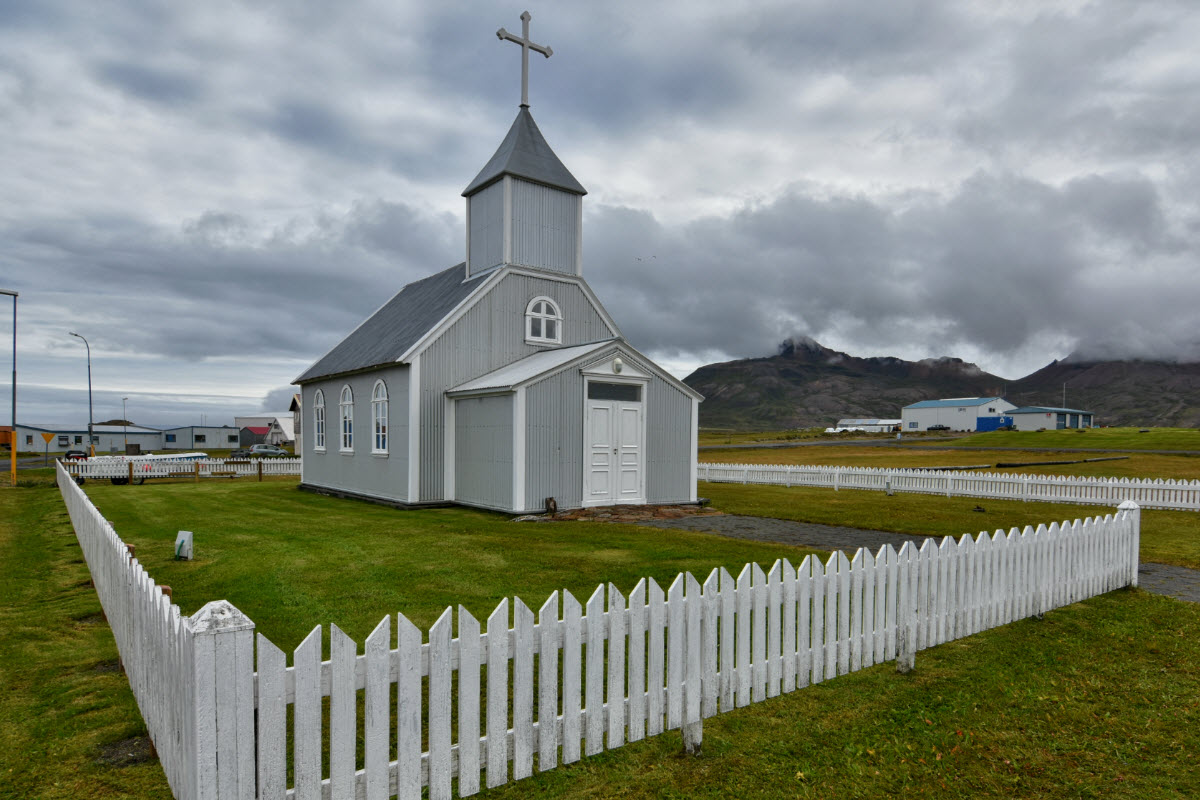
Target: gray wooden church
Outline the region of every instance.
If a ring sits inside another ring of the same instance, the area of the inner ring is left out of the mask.
[[[522,46],[523,72],[522,101],[517,117],[495,154],[464,190],[467,212],[466,261],[409,284],[294,381],[301,386],[306,432],[302,440],[303,488],[406,505],[455,503],[517,513],[542,511],[551,497],[560,509],[619,504],[670,504],[696,501],[697,394],[631,346],[582,276],[582,201],[586,191],[549,147],[528,110],[528,50],[550,55],[550,51],[529,41],[527,13],[522,38],[500,29],[497,35]]]

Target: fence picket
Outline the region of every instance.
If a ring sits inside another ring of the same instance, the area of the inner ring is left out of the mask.
[[[554,768],[557,763],[558,733],[558,691],[559,681],[558,658],[560,643],[559,635],[558,592],[554,591],[543,604],[538,613],[539,643],[538,666],[538,688],[539,696],[538,719],[538,771],[546,771]]]
[[[605,640],[604,585],[599,585],[593,592],[586,605],[585,639],[586,643],[585,692],[585,755],[594,755],[602,751],[605,725],[603,702],[604,680],[604,644]]]
[[[451,768],[451,736],[452,640],[453,610],[448,606],[429,630],[428,721],[429,755],[428,760],[428,788],[430,800],[439,800],[450,797],[452,775]]]
[[[766,617],[768,600],[767,578],[760,565],[752,561],[751,570],[753,603],[751,628],[752,650],[751,654],[752,702],[759,702],[767,698],[767,621]]]
[[[626,628],[626,609],[625,598],[611,582],[608,586],[608,611],[609,629],[607,633],[608,645],[608,677],[606,710],[607,720],[607,747],[611,749],[623,745],[626,725],[624,700],[625,696],[626,666],[625,658]]]
[[[293,762],[295,798],[299,800],[320,800],[322,776],[321,735],[322,701],[320,680],[322,645],[321,627],[317,625],[295,650],[293,655],[295,692],[293,720]]]
[[[514,781],[533,775],[534,730],[533,716],[534,698],[534,616],[532,610],[518,598],[513,599],[513,650],[511,657],[513,664],[513,706],[512,713],[513,723],[512,770]]]
[[[397,705],[396,726],[397,748],[397,787],[396,796],[402,800],[420,799],[422,789],[422,635],[420,630],[402,614],[397,613],[397,676],[396,683]],[[449,707],[443,709],[448,716]]]
[[[667,730],[680,728],[682,724],[683,700],[682,695],[685,672],[684,656],[685,640],[684,595],[684,575],[678,574],[668,589],[667,596],[667,679],[666,683],[667,701]]]
[[[285,700],[286,654],[260,633],[257,638],[258,708],[257,731],[257,777],[259,796],[262,800],[283,800],[287,795],[285,746],[286,740],[286,704]]]
[[[765,597],[766,624],[765,645],[765,688],[767,697],[779,696],[781,685],[780,659],[782,615],[781,601],[782,597],[782,563],[777,559],[766,577],[766,585],[758,594]]]
[[[647,580],[648,590],[647,602],[648,612],[647,697],[647,726],[646,733],[651,736],[659,734],[663,731],[665,668],[665,600],[663,590],[652,578]]]
[[[724,713],[732,710],[737,706],[734,701],[736,689],[734,663],[735,649],[736,601],[736,581],[723,566],[720,570],[720,589],[719,656],[720,660],[719,673],[720,710]]]
[[[850,606],[849,623],[849,654],[848,671],[857,671],[862,668],[862,646],[863,604],[862,600],[863,590],[863,556],[867,551],[861,547],[855,554],[849,565],[850,577],[850,596],[846,599]]]
[[[503,598],[487,619],[487,638],[486,659],[487,667],[486,690],[486,763],[485,782],[488,789],[507,783],[508,751],[507,747],[508,715],[508,665],[509,661],[508,640],[509,599]]]
[[[796,690],[796,655],[797,651],[796,628],[796,570],[785,557],[781,563],[782,638],[779,670],[782,680],[781,692],[787,693]]]
[[[640,579],[630,593],[628,600],[628,676],[627,680],[628,716],[627,736],[630,742],[640,741],[645,737],[646,723],[646,618],[647,611],[646,600],[646,580]]]
[[[837,676],[839,619],[838,615],[839,585],[838,569],[840,565],[841,551],[835,551],[828,559],[825,566],[825,637],[823,649],[824,672],[827,679]]]
[[[458,611],[459,658],[457,706],[458,724],[458,791],[460,796],[469,796],[478,792],[480,787],[481,742],[480,730],[481,642],[479,621],[461,604]]]
[[[737,687],[736,694],[736,706],[741,707],[750,704],[752,679],[751,664],[751,641],[752,637],[751,612],[753,603],[751,566],[747,563],[738,575],[736,591],[736,638],[736,663],[735,670]]]
[[[797,651],[794,668],[796,673],[796,688],[806,688],[812,681],[812,619],[813,565],[816,559],[811,556],[805,556],[797,570]]]
[[[861,548],[862,597],[861,602],[862,608],[861,661],[863,668],[872,666],[875,662],[874,652],[875,648],[875,573],[876,569],[874,555],[866,548]]]
[[[715,716],[718,712],[718,703],[720,691],[720,681],[718,673],[719,657],[719,632],[721,604],[720,583],[720,572],[714,568],[706,579],[702,589],[703,614],[702,631],[702,668],[701,683],[703,692],[701,715],[705,718]]]
[[[825,659],[824,655],[825,629],[825,564],[814,555],[811,559],[811,638],[810,643],[811,683],[815,684],[823,681],[825,677]]]
[[[389,796],[390,686],[389,673],[391,628],[389,617],[384,617],[365,641],[365,662],[366,666],[364,720],[365,793],[367,800],[387,800]]]

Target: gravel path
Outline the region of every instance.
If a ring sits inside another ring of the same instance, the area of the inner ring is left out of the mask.
[[[740,515],[714,515],[667,519],[648,520],[638,523],[655,527],[710,532],[735,538],[802,546],[827,551],[842,549],[852,553],[862,546],[874,551],[887,543],[899,548],[906,540],[919,545],[925,537],[886,532]],[[1139,567],[1139,587],[1149,592],[1193,602],[1200,602],[1200,570],[1153,563],[1142,563]]]

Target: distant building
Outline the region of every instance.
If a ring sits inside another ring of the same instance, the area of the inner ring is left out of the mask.
[[[1016,430],[1063,429],[1089,428],[1093,426],[1094,413],[1076,409],[1031,406],[1013,409],[1009,414],[1013,420],[1013,425]]]
[[[846,418],[838,421],[835,427],[826,429],[826,432],[891,432],[901,430],[902,419],[856,418]]]
[[[243,431],[241,445],[262,443],[276,445],[293,444],[295,440],[293,411],[253,416],[243,416],[235,417],[235,426]],[[262,437],[253,441],[247,441],[247,436]],[[249,435],[244,432],[249,429],[254,429]],[[266,428],[265,432],[257,429]]]
[[[23,451],[61,453],[71,450],[87,450],[88,425],[78,426],[26,425],[17,424],[17,449]],[[93,430],[96,454],[124,453],[126,443],[139,445],[143,452],[163,448],[163,431],[140,426],[94,425]]]
[[[163,440],[161,445],[163,449],[193,450],[216,449],[233,449],[239,446],[239,429],[232,426],[183,426],[162,431]]]
[[[1017,407],[1000,397],[975,397],[971,398],[955,398],[921,401],[902,408],[903,431],[924,431],[932,428],[956,431],[991,431],[1014,423],[1010,413]]]
[[[289,410],[293,416],[293,432],[295,453],[298,454],[302,453],[302,415],[301,394],[295,393],[289,406]]]

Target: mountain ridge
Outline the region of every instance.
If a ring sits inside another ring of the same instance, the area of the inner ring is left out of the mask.
[[[910,361],[890,356],[860,357],[827,348],[808,337],[782,341],[776,355],[709,364],[694,371],[683,381],[706,397],[700,408],[700,426],[765,430],[833,425],[839,418],[899,418],[901,407],[921,400],[953,397],[1002,396],[1017,405],[1063,406],[1062,383],[1067,384],[1066,405],[1095,412],[1097,424],[1114,425],[1200,427],[1200,364],[1137,360],[1123,361],[1093,361],[1068,355],[1014,382],[986,372],[976,365],[951,356]]]

